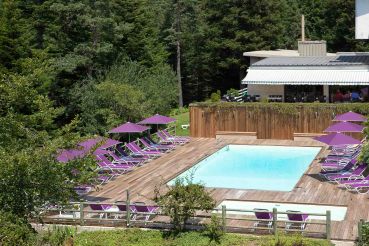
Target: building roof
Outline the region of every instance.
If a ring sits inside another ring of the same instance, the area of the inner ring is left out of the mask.
[[[257,62],[252,65],[251,68],[264,67],[309,67],[313,66],[314,67],[318,66],[319,67],[348,66],[369,66],[369,55],[357,55],[345,54],[343,55],[332,56],[316,57],[270,57]]]
[[[250,57],[258,57],[262,58],[275,57],[299,57],[299,52],[296,50],[276,49],[278,50],[267,50],[253,51],[245,52],[244,51],[243,56]],[[333,53],[327,53],[327,56],[334,56],[337,54]]]
[[[299,56],[299,54],[297,50],[289,50],[279,49],[277,50],[265,50],[255,51],[245,52],[244,51],[243,56],[254,57],[258,57],[265,58],[269,57],[288,56]]]
[[[266,67],[263,69],[249,69],[246,77],[242,80],[242,84],[252,84],[275,85],[287,84],[294,85],[369,85],[369,73],[368,69],[350,69],[352,70],[336,69],[331,70],[329,69],[290,69],[286,68],[278,69],[271,69]]]

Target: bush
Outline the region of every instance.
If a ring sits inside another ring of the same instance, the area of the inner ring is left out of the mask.
[[[213,102],[219,102],[221,98],[221,93],[219,89],[216,93],[212,93],[210,97],[210,101]]]
[[[39,238],[40,238],[38,244],[43,245],[47,244],[51,246],[56,246],[67,245],[67,242],[72,241],[75,234],[76,234],[76,230],[75,229],[71,227],[65,226],[60,227],[54,226],[52,230],[49,229],[48,231],[41,234]]]
[[[288,236],[284,234],[279,234],[275,237],[269,237],[268,239],[262,238],[260,241],[260,245],[271,246],[315,246],[313,245],[320,246],[330,246],[332,245],[329,241],[325,240],[317,240],[305,238],[300,234],[288,235]]]
[[[228,90],[227,90],[226,94],[230,96],[238,96],[239,90],[232,88]]]
[[[34,245],[35,237],[36,239],[36,234],[32,227],[28,223],[25,219],[22,219],[12,214],[8,213],[0,212],[0,245],[5,246],[13,246]]]
[[[206,225],[206,227],[205,234],[210,238],[210,242],[214,241],[219,244],[222,237],[224,234],[224,232],[221,227],[222,227],[221,224],[219,217],[215,214],[214,213],[211,217],[211,219],[210,223]]]
[[[175,232],[179,232],[185,230],[185,225],[189,218],[194,216],[196,210],[203,210],[207,211],[213,209],[215,205],[215,203],[213,199],[202,184],[196,184],[192,182],[193,178],[191,177],[182,178],[180,177],[176,179],[174,185],[168,188],[169,190],[163,195],[160,194],[160,187],[155,187],[155,193],[156,197],[154,200],[162,207],[163,213],[169,216],[174,227]]]
[[[369,225],[368,223],[364,223],[362,227],[362,237],[360,242],[359,243],[360,246],[368,246],[369,244]]]
[[[189,111],[188,107],[185,106],[180,108],[175,108],[171,110],[170,115],[171,116],[176,116],[181,114],[188,113]]]

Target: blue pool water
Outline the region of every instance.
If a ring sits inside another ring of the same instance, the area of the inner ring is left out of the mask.
[[[194,183],[201,182],[207,187],[225,188],[248,189],[283,191],[291,191],[321,149],[320,147],[301,147],[246,145],[228,145],[213,154],[178,176],[179,177],[188,177],[192,174]],[[175,178],[169,182],[169,185],[173,184]]]

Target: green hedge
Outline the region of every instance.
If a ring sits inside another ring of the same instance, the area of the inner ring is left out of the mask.
[[[81,246],[120,245],[131,246],[169,246],[173,245],[177,246],[200,246],[217,245],[226,246],[249,245],[278,245],[283,246],[302,245],[326,246],[333,245],[325,240],[306,239],[299,236],[280,236],[277,238],[270,236],[256,237],[231,234],[225,234],[221,239],[219,245],[214,241],[210,241],[209,237],[200,232],[188,232],[180,234],[174,237],[169,234],[154,230],[147,231],[135,229],[129,230],[101,231],[78,233],[74,239],[74,246]]]
[[[281,113],[294,114],[298,114],[299,110],[303,108],[308,110],[317,111],[323,111],[327,110],[336,112],[338,114],[350,111],[360,113],[365,115],[369,115],[369,103],[339,103],[335,104],[331,103],[273,103],[251,102],[240,103],[234,102],[218,102],[214,103],[208,102],[191,103],[189,107],[200,107],[205,108],[208,110],[221,110],[239,108],[243,107],[252,110],[271,109]]]

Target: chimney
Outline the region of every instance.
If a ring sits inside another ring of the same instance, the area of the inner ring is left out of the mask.
[[[326,56],[327,52],[326,41],[306,41],[305,38],[305,18],[303,14],[301,17],[301,41],[298,41],[298,52],[300,56]]]
[[[299,41],[298,44],[298,52],[300,56],[326,56],[327,54],[327,52],[326,41],[322,40],[320,41]]]

